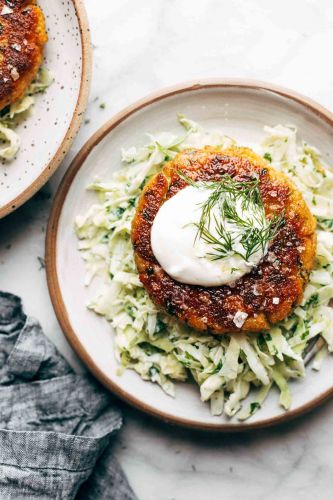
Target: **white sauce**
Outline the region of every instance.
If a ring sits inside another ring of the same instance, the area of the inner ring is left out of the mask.
[[[201,215],[201,209],[200,205],[206,201],[210,193],[208,189],[201,189],[191,186],[187,186],[163,204],[156,215],[152,228],[151,237],[152,249],[157,260],[164,270],[173,278],[182,283],[205,286],[219,286],[225,284],[232,284],[238,279],[251,271],[260,261],[267,252],[267,247],[265,251],[259,250],[250,257],[249,261],[245,261],[242,257],[234,253],[223,259],[213,260],[206,255],[214,251],[211,245],[205,242],[200,237],[196,238],[197,230],[193,223],[198,223]],[[235,225],[225,222],[225,227],[235,238],[234,249],[244,254],[244,249],[240,242],[241,232]],[[237,212],[248,218],[252,218],[254,226],[259,227],[257,222],[253,218],[251,206],[243,212],[239,202],[236,206]],[[213,214],[219,217],[218,209],[214,207],[211,219],[210,232],[218,237],[216,230]]]

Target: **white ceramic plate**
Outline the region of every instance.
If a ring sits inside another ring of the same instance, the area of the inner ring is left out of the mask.
[[[85,11],[81,0],[39,0],[39,4],[45,15],[49,40],[45,49],[45,66],[55,75],[55,81],[45,94],[37,95],[33,113],[17,129],[23,142],[15,160],[4,165],[0,163],[0,218],[13,211],[33,195],[48,179],[60,164],[70,147],[79,128],[87,102],[91,69],[91,47]]]
[[[177,397],[173,399],[164,394],[158,386],[144,381],[134,371],[128,371],[122,376],[117,376],[117,364],[114,357],[112,333],[110,326],[105,320],[88,311],[85,306],[100,284],[96,280],[90,288],[83,287],[84,265],[77,248],[77,240],[73,231],[74,216],[84,213],[95,199],[95,195],[86,191],[86,187],[96,175],[107,181],[113,170],[120,167],[120,149],[144,142],[144,132],[156,133],[179,130],[175,116],[180,112],[200,123],[207,129],[218,129],[235,138],[243,145],[251,145],[262,140],[264,125],[295,124],[303,138],[320,149],[328,162],[333,155],[333,116],[323,108],[306,98],[290,91],[259,82],[231,81],[217,82],[211,81],[166,90],[141,101],[118,115],[94,136],[75,159],[60,188],[55,200],[49,224],[47,242],[47,268],[49,288],[56,313],[64,331],[75,350],[89,368],[108,388],[133,405],[149,413],[171,422],[199,428],[221,430],[237,430],[270,425],[290,418],[311,409],[329,397],[333,392],[333,359],[328,358],[319,373],[308,370],[306,379],[291,383],[293,402],[291,410],[286,413],[279,405],[277,392],[273,390],[263,407],[253,418],[243,424],[236,419],[210,416],[209,407],[200,401],[198,387],[185,383],[177,385]]]

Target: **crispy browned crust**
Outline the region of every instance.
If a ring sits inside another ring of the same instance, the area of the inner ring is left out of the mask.
[[[161,308],[197,330],[219,334],[227,332],[248,331],[258,332],[283,319],[289,315],[295,305],[300,303],[316,253],[316,222],[301,195],[287,177],[273,168],[250,149],[233,147],[223,151],[208,147],[202,150],[195,149],[187,150],[177,155],[175,159],[167,164],[160,173],[153,177],[145,188],[138,205],[132,228],[132,240],[140,279],[153,301]],[[286,223],[272,243],[269,252],[263,260],[253,271],[237,281],[234,286],[205,287],[183,284],[174,280],[164,271],[155,258],[151,246],[151,228],[155,217],[162,203],[185,187],[187,183],[178,176],[179,170],[194,180],[218,180],[226,173],[240,180],[244,180],[255,171],[260,175],[260,189],[267,217],[274,213],[285,213]],[[247,312],[248,316],[242,328],[237,328],[232,321],[237,311]],[[273,297],[279,297],[279,304],[273,304]]]
[[[23,97],[28,87],[34,78],[43,60],[43,47],[47,41],[47,37],[44,16],[40,8],[36,5],[34,0],[0,0],[0,14],[3,10],[4,6],[9,7],[13,12],[6,15],[0,15],[0,110]]]

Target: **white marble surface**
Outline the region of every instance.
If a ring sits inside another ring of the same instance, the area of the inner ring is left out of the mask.
[[[38,317],[48,335],[79,370],[80,365],[65,340],[56,321],[48,295],[44,270],[40,268],[38,257],[43,257],[45,229],[51,202],[48,195],[54,192],[71,159],[88,138],[103,122],[129,103],[157,88],[184,80],[206,77],[250,77],[279,83],[307,94],[333,110],[333,67],[330,56],[333,39],[333,2],[329,0],[192,0],[86,0],[94,44],[94,71],[90,103],[87,113],[88,124],[84,125],[67,160],[43,191],[13,215],[0,222],[0,288],[22,295],[27,312]],[[270,499],[311,499],[320,492],[322,498],[331,498],[333,466],[333,432],[332,428],[333,400],[319,410],[290,424],[274,429],[246,434],[216,436],[173,428],[155,421],[134,410],[124,407],[125,425],[116,443],[116,452],[140,500],[176,500],[212,498],[225,500],[243,498],[247,500]],[[102,102],[107,104],[103,111],[98,105]]]

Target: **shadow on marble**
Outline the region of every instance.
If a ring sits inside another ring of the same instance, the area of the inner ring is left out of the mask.
[[[125,418],[145,430],[149,429],[149,433],[159,434],[161,438],[167,439],[169,438],[176,439],[178,444],[195,444],[200,447],[219,448],[234,446],[233,447],[248,445],[255,441],[263,444],[268,440],[270,441],[275,438],[279,439],[282,435],[287,438],[295,434],[302,434],[307,435],[313,428],[317,427],[322,428],[324,422],[328,422],[330,415],[333,416],[333,399],[331,399],[306,414],[287,422],[270,427],[256,430],[227,432],[205,431],[184,428],[163,422],[129,406],[125,403],[121,403]]]
[[[46,229],[51,202],[52,195],[50,185],[46,184],[41,190],[34,195],[31,199],[18,209],[3,219],[0,220],[0,250],[5,249],[10,250],[12,240],[17,240],[19,237],[24,235],[29,227],[37,227],[44,233]]]

